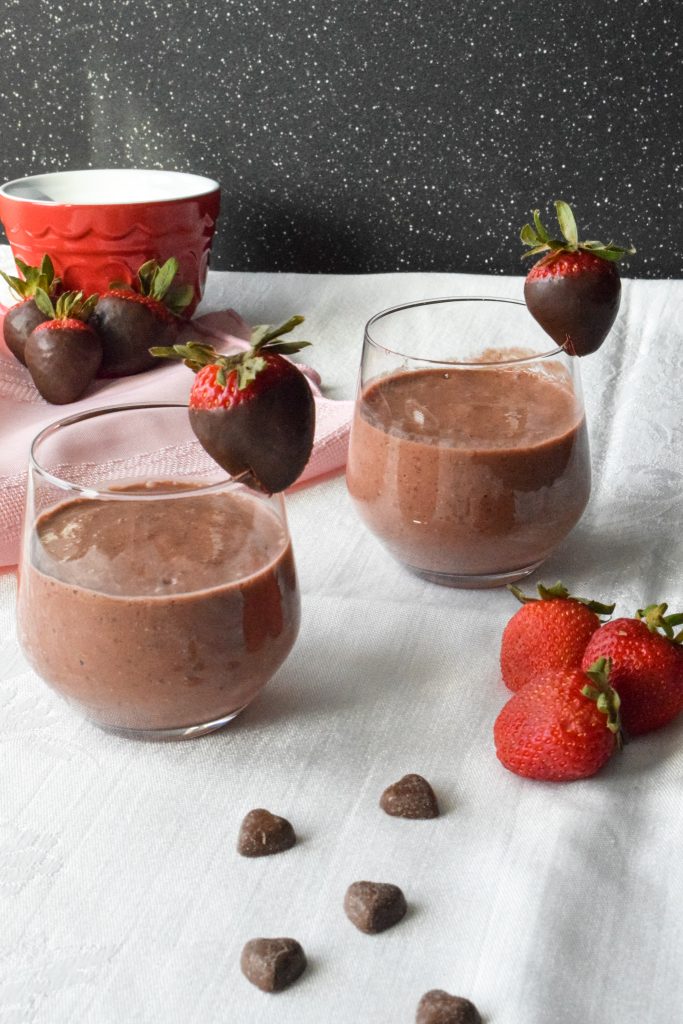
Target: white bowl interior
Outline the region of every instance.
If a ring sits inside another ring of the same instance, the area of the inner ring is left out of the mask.
[[[13,180],[3,185],[0,192],[9,198],[34,203],[81,205],[102,205],[159,202],[176,200],[204,195],[214,191],[219,187],[216,181],[200,176],[181,172],[141,169],[92,169],[43,174]]]

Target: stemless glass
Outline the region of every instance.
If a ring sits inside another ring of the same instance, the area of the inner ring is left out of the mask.
[[[351,432],[347,472],[348,489],[365,524],[401,564],[433,582],[458,587],[500,586],[528,575],[551,553],[579,520],[591,492],[589,450],[577,359],[554,347],[522,303],[508,299],[465,297],[434,299],[406,304],[378,313],[366,325],[358,392]]]
[[[109,407],[59,420],[41,432],[32,445],[18,596],[18,632],[24,654],[42,679],[99,726],[125,734],[158,738],[195,736],[219,728],[236,716],[271,678],[293,646],[299,627],[300,597],[282,497],[259,494],[233,480],[208,457],[191,432],[185,405],[156,404]]]

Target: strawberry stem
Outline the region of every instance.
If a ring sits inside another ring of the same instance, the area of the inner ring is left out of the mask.
[[[636,618],[644,622],[650,632],[657,633],[661,630],[666,638],[675,643],[683,644],[683,630],[676,635],[673,627],[683,624],[683,613],[677,613],[665,616],[668,607],[667,603],[649,605],[644,609],[639,609],[636,613]]]
[[[588,251],[609,262],[617,262],[625,256],[635,254],[635,248],[617,245],[612,242],[605,244],[597,240],[580,241],[575,218],[570,205],[562,200],[555,200],[554,204],[558,221],[562,233],[563,239],[551,238],[541,219],[539,209],[533,211],[533,225],[526,223],[520,231],[520,239],[525,246],[530,246],[529,251],[523,254],[522,259],[544,252],[548,253],[547,260],[559,252],[576,252],[580,250]]]
[[[24,279],[0,271],[0,275],[5,281],[15,296],[21,300],[35,297],[37,289],[40,288],[50,296],[54,294],[61,282],[59,278],[55,277],[53,264],[48,254],[42,257],[40,267],[30,266],[17,257],[15,262]]]
[[[585,672],[594,685],[588,684],[581,689],[582,694],[595,702],[599,711],[607,716],[606,726],[614,734],[618,749],[622,749],[624,742],[623,732],[621,724],[620,709],[621,701],[617,692],[610,684],[609,679],[612,663],[610,658],[600,657]]]
[[[538,598],[525,595],[521,589],[512,584],[508,584],[507,588],[522,604],[546,600],[566,599],[575,601],[583,605],[598,616],[611,616],[617,604],[605,604],[593,600],[571,595],[567,588],[559,581],[550,588],[541,583],[537,584]]]
[[[235,369],[237,373],[237,388],[242,391],[266,365],[265,360],[260,356],[264,353],[275,353],[288,355],[310,345],[308,341],[296,341],[286,342],[280,341],[280,336],[289,332],[305,320],[304,316],[296,315],[281,325],[274,328],[269,325],[260,325],[253,329],[250,338],[250,350],[232,355],[224,355],[218,352],[212,347],[199,342],[191,341],[185,344],[152,347],[148,350],[154,357],[181,360],[196,373],[204,367],[210,365],[217,365],[219,369],[216,379],[221,387],[225,387],[227,383],[227,375]]]
[[[73,291],[62,293],[54,304],[50,295],[38,286],[35,295],[35,302],[39,310],[50,319],[77,319],[84,322],[88,320],[98,301],[98,295],[94,293],[86,299],[82,291]]]
[[[179,269],[179,261],[174,257],[170,257],[162,266],[155,260],[150,260],[141,265],[137,274],[137,286],[132,286],[126,282],[118,281],[112,281],[109,285],[110,290],[125,290],[134,291],[165,305],[168,310],[176,316],[180,316],[185,309],[192,301],[194,297],[194,288],[190,285],[172,285]]]

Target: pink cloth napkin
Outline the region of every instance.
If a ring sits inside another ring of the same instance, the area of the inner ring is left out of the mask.
[[[26,470],[31,442],[35,435],[51,422],[83,410],[131,402],[164,401],[186,403],[191,379],[187,369],[181,364],[169,363],[148,372],[125,378],[97,381],[85,398],[66,406],[54,406],[44,401],[35,389],[28,372],[8,351],[2,339],[2,316],[4,309],[0,306],[0,566],[14,565],[18,561],[20,532],[26,492]],[[311,368],[298,363],[308,379],[315,398],[316,410],[316,429],[312,455],[296,486],[339,470],[345,465],[353,402],[329,400],[321,392],[319,375]],[[226,310],[197,318],[185,330],[183,340],[198,339],[205,340],[223,352],[247,347],[249,327],[234,310]]]

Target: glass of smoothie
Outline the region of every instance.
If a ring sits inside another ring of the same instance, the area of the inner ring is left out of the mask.
[[[577,359],[557,348],[529,314],[524,303],[507,299],[462,297],[413,302],[377,313],[366,325],[358,392],[351,431],[347,473],[348,489],[365,524],[399,562],[426,579],[449,586],[479,588],[502,585],[526,577],[557,547],[581,517],[591,492],[589,450]]]
[[[41,432],[32,444],[18,595],[18,634],[24,654],[41,678],[97,725],[128,735],[155,738],[196,736],[221,727],[235,717],[268,682],[290,652],[298,632],[301,602],[282,496],[259,494],[227,476],[199,445],[190,429],[186,405],[118,405],[61,419]]]

